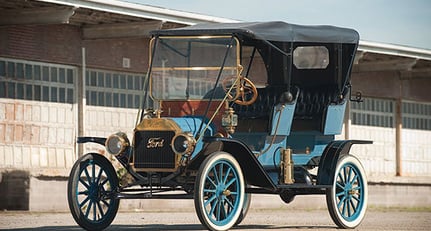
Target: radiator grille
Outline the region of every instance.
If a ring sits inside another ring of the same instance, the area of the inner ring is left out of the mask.
[[[135,152],[134,164],[135,168],[150,168],[167,169],[171,169],[175,168],[175,154],[172,149],[170,145],[171,141],[175,134],[175,131],[137,131],[135,134]]]

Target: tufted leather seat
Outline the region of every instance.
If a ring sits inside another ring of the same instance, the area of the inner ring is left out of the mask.
[[[340,102],[340,98],[336,90],[329,88],[324,88],[320,89],[302,89],[299,94],[295,111],[295,117],[300,118],[312,118],[313,116],[322,115],[328,105],[333,104],[337,104]]]
[[[279,87],[267,87],[265,88],[258,88],[258,96],[256,100],[253,104],[246,106],[234,104],[232,106],[239,118],[247,118],[251,119],[260,118],[269,118],[271,112],[272,112],[273,108],[279,101],[281,95],[285,92],[285,88]]]

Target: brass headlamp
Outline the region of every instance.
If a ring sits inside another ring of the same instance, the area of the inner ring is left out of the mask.
[[[118,132],[114,134],[113,134],[107,138],[106,142],[105,143],[105,147],[108,153],[116,156],[122,153],[126,150],[126,148],[130,146],[130,143],[128,139],[126,134],[123,132]]]

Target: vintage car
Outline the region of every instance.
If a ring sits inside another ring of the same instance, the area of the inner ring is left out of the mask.
[[[118,132],[106,138],[98,137],[78,137],[77,143],[94,142],[105,146],[108,155],[89,153],[81,156],[73,166],[68,183],[68,199],[70,210],[76,222],[83,228],[89,230],[100,230],[109,226],[117,213],[120,199],[147,199],[152,198],[171,199],[188,198],[193,199],[197,216],[205,228],[212,230],[226,230],[240,224],[246,215],[250,204],[251,194],[278,194],[285,203],[290,203],[297,195],[324,194],[331,217],[339,228],[355,228],[362,222],[367,206],[367,178],[360,160],[349,153],[352,144],[368,144],[373,142],[357,140],[335,140],[335,135],[341,134],[347,101],[361,101],[361,95],[351,96],[350,75],[360,35],[355,30],[330,26],[304,26],[278,22],[255,22],[251,23],[209,23],[174,29],[151,31],[148,72],[142,90],[142,107],[139,111],[133,135],[129,140],[125,132]],[[112,161],[120,163],[118,168]]]

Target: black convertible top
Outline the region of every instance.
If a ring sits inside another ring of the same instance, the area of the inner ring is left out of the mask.
[[[208,23],[198,24],[186,27],[163,30],[156,30],[149,33],[153,36],[172,36],[176,35],[180,36],[195,35],[229,35],[233,34],[246,37],[252,39],[282,42],[311,42],[334,43],[344,43],[357,44],[359,40],[359,36],[358,32],[352,29],[330,26],[308,26],[292,24],[279,21],[274,21],[272,22],[256,22],[234,23]]]

